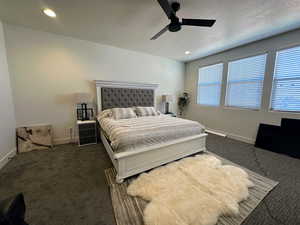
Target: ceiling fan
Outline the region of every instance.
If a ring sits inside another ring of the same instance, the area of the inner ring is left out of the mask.
[[[178,2],[173,2],[170,4],[168,0],[157,0],[161,7],[164,11],[168,18],[169,19],[171,20],[170,24],[169,24],[151,38],[151,40],[155,40],[168,30],[171,32],[176,32],[180,30],[182,25],[195,26],[212,27],[216,21],[217,20],[199,19],[184,19],[184,17],[180,23],[180,19],[176,16],[176,12],[180,9],[180,3]]]

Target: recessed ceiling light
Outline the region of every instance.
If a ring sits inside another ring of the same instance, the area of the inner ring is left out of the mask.
[[[191,54],[191,52],[189,51],[185,51],[186,56],[187,55]]]
[[[44,14],[45,14],[50,17],[53,18],[54,18],[56,17],[56,13],[52,10],[48,8],[44,8],[46,9],[43,9]]]

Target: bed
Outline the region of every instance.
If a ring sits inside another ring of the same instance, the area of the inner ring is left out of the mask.
[[[164,115],[154,116],[119,120],[115,122],[112,118],[99,119],[100,129],[100,136],[106,150],[117,172],[116,179],[117,183],[122,183],[125,178],[135,175],[148,170],[170,162],[205,150],[207,134],[204,131],[204,127],[193,121],[176,118]],[[109,109],[116,108],[122,108],[140,106],[151,107],[155,106],[156,99],[155,90],[158,86],[157,84],[129,83],[125,82],[103,81],[95,80],[97,92],[97,106],[98,112]]]

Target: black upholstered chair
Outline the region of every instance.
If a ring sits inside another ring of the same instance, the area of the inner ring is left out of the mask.
[[[18,194],[17,196],[3,200],[0,201],[0,225],[29,225],[24,221],[26,208],[23,194]]]

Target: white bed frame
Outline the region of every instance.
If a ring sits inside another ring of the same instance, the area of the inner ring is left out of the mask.
[[[114,153],[109,142],[104,135],[102,131],[100,135],[102,141],[109,156],[117,172],[116,179],[117,183],[122,183],[125,178],[135,175],[148,170],[179,159],[196,153],[201,152],[206,150],[206,138],[207,134],[204,133],[199,135],[183,138],[174,141],[170,141],[162,144],[153,145],[149,147],[142,148],[135,151],[124,152],[118,153]],[[155,90],[158,86],[157,84],[153,84],[133,83],[122,82],[106,81],[96,80],[97,97],[98,111],[102,111],[101,96],[101,87],[124,88],[132,88],[151,89]],[[154,93],[154,103],[156,97]]]

